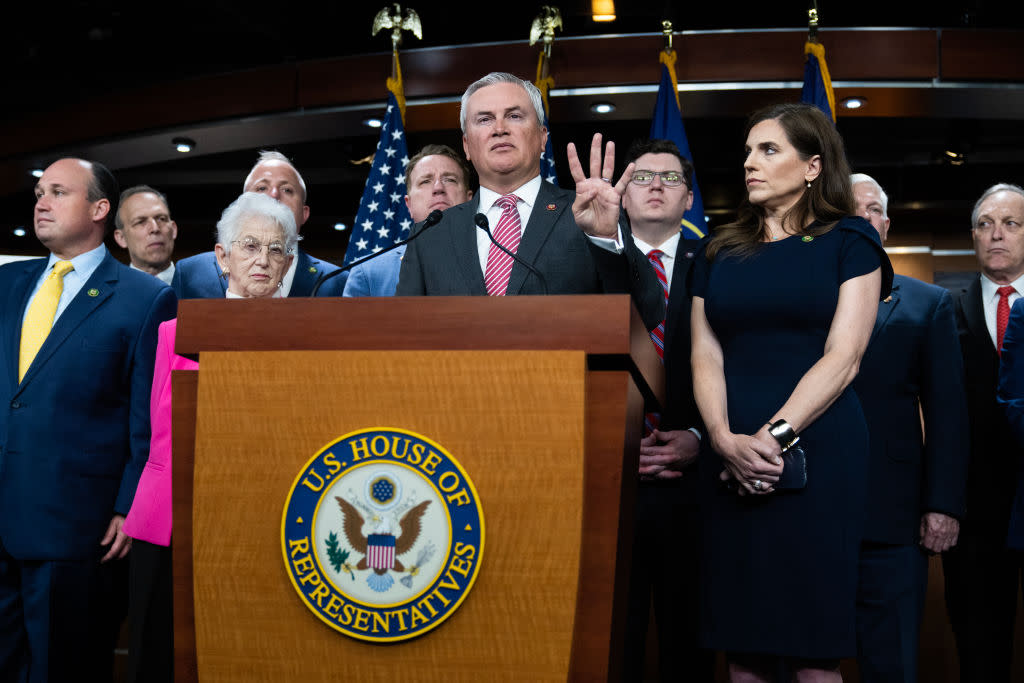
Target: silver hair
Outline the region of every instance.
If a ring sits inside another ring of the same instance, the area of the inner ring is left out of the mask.
[[[988,188],[977,201],[972,211],[971,220],[971,228],[974,229],[977,225],[980,212],[981,206],[985,200],[994,194],[1005,191],[1015,193],[1024,197],[1024,188],[1015,184],[1003,183],[999,183]]]
[[[223,247],[226,253],[230,253],[232,242],[237,239],[243,220],[248,217],[260,217],[272,220],[281,228],[285,236],[285,247],[288,253],[293,253],[299,239],[294,214],[287,206],[262,193],[248,192],[241,195],[225,209],[217,225],[217,243]]]
[[[279,161],[288,164],[296,174],[302,192],[303,204],[307,204],[308,195],[306,185],[301,174],[289,158],[280,152],[273,150],[262,150],[259,155],[256,163],[250,170],[243,183],[243,192],[248,185],[255,171],[261,164],[271,161]]]
[[[861,183],[868,183],[874,185],[879,193],[883,213],[883,217],[888,218],[887,212],[888,202],[888,197],[886,193],[879,183],[872,177],[863,173],[855,173],[850,175],[851,186]]]
[[[460,125],[463,133],[466,133],[466,115],[468,103],[471,96],[479,90],[487,86],[504,83],[518,85],[526,91],[533,105],[539,126],[543,126],[545,116],[542,96],[538,88],[533,84],[507,72],[491,72],[473,83],[468,87],[461,98],[460,115]]]

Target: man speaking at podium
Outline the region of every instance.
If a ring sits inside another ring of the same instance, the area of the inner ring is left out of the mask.
[[[541,94],[535,86],[508,73],[494,72],[471,84],[462,97],[460,116],[465,154],[479,175],[480,189],[475,199],[447,210],[438,224],[409,244],[402,264],[396,295],[503,295],[630,293],[648,329],[656,327],[665,314],[662,290],[653,270],[619,220],[620,201],[632,171],[629,167],[617,183],[613,183],[614,143],[609,142],[602,160],[600,134],[594,136],[590,158],[590,178],[584,172],[573,144],[569,145],[569,166],[576,185],[575,194],[541,180],[540,159],[547,139]]]

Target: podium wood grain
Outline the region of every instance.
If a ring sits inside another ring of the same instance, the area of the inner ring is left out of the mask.
[[[568,680],[583,533],[585,355],[581,352],[375,352],[307,351],[289,352],[204,353],[201,362],[195,451],[193,545],[197,666],[203,680],[230,681],[328,680],[393,681]],[[415,640],[384,646],[364,643],[334,632],[305,607],[292,587],[282,558],[280,528],[282,509],[292,482],[305,463],[327,443],[352,430],[396,425],[436,440],[463,465],[475,485],[484,511],[485,537],[481,571],[464,604],[442,626]]]

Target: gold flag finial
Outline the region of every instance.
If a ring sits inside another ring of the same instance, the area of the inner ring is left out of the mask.
[[[818,17],[818,13],[816,4],[816,0],[813,0],[812,5],[813,5],[808,11],[808,42],[817,42]]]
[[[664,52],[672,52],[672,42],[673,26],[671,21],[667,20],[661,21],[662,27],[662,31],[665,41]]]
[[[562,20],[559,8],[552,6],[545,5],[541,7],[541,11],[534,19],[531,25],[529,45],[534,46],[538,41],[542,41],[545,58],[550,58],[552,45],[554,41],[555,30],[563,28]]]
[[[374,18],[371,36],[375,35],[382,29],[391,29],[392,47],[396,52],[401,42],[403,30],[411,31],[417,39],[422,39],[422,31],[420,19],[414,9],[407,8],[403,14],[401,7],[397,2],[388,7],[382,8]]]

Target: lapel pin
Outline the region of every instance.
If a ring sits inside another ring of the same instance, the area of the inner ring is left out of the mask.
[[[553,211],[556,209],[556,205],[552,203],[548,204],[547,203],[546,209],[549,211]]]
[[[814,237],[809,235],[806,235],[802,237],[802,241],[806,243],[813,241]]]
[[[316,268],[313,266],[309,266],[308,271],[308,272],[312,273],[316,273]]]
[[[883,303],[887,303],[885,304],[891,303],[892,300],[892,296],[890,295],[883,300]]]
[[[694,257],[694,252],[690,251],[688,251],[687,253],[686,251],[685,257],[689,259]]]
[[[90,288],[87,292],[88,296],[93,297],[97,297],[99,294],[99,290],[95,288]]]

